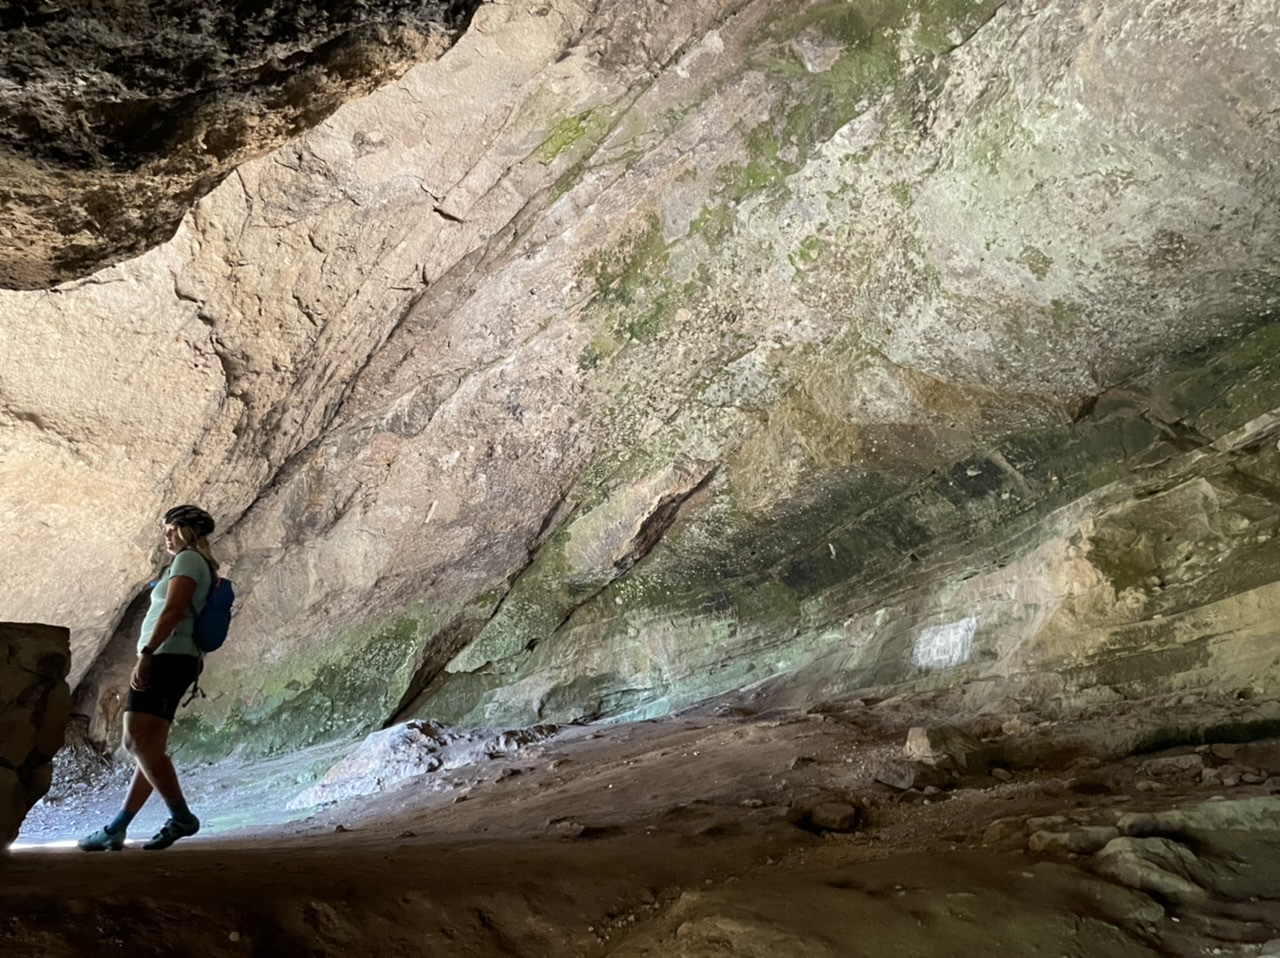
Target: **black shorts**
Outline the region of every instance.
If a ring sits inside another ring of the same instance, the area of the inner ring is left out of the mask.
[[[152,656],[149,688],[141,691],[130,688],[125,710],[153,715],[172,722],[182,698],[198,677],[202,663],[199,656],[176,654],[157,654]]]

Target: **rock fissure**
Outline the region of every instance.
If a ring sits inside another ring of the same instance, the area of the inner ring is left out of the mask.
[[[661,542],[663,537],[678,519],[681,508],[692,498],[709,487],[716,477],[717,469],[713,466],[703,472],[688,489],[675,492],[661,498],[653,509],[642,521],[636,534],[622,556],[615,560],[613,565],[618,575],[624,575],[641,561]]]

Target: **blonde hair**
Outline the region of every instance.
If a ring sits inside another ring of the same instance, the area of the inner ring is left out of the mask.
[[[217,571],[220,564],[213,554],[207,537],[197,535],[194,529],[188,526],[180,524],[173,525],[185,548],[193,549],[203,556],[210,564],[213,570]]]

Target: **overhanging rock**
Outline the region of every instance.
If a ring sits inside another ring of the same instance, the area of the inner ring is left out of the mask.
[[[52,758],[62,745],[70,709],[70,694],[66,679],[70,663],[69,634],[67,628],[45,625],[0,622],[0,847],[6,847],[17,835],[22,821],[29,809],[48,791],[52,775]]]

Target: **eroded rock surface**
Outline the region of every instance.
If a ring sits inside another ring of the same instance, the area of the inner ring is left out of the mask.
[[[234,639],[210,665],[208,701],[182,727],[194,748],[273,750],[419,717],[477,726],[656,715],[763,680],[778,702],[828,693],[987,679],[983,708],[1038,695],[1069,711],[1138,695],[1260,696],[1273,684],[1276,488],[1277,135],[1276,4],[944,4],[869,9],[740,1],[591,5],[485,4],[450,50],[335,114],[208,193],[164,246],[75,283],[0,296],[0,418],[7,440],[0,496],[26,558],[10,575],[24,614],[73,624],[74,680],[86,674],[154,569],[155,517],[172,501],[201,500],[217,514],[242,600]],[[55,563],[86,585],[73,595],[41,589]]]
[[[348,99],[367,93],[419,61],[437,56],[467,22],[475,2],[383,2],[357,5],[309,3],[233,5],[192,0],[161,4],[122,0],[86,4],[8,4],[0,14],[0,192],[4,199],[0,288],[41,288],[82,276],[167,241],[192,204],[241,163],[310,128]]]
[[[914,727],[934,729],[955,711],[948,692],[872,701],[830,699],[806,708],[754,712],[746,699],[645,722],[488,731],[408,723],[336,751],[331,744],[264,761],[181,764],[189,798],[206,823],[199,834],[161,856],[127,847],[125,870],[96,856],[27,850],[13,854],[0,887],[0,947],[16,958],[81,955],[101,941],[231,956],[262,948],[330,954],[416,954],[425,949],[476,955],[591,956],[853,955],[980,956],[1003,952],[1132,956],[1224,954],[1261,958],[1280,934],[1280,781],[1224,787],[1190,773],[1240,760],[1269,775],[1280,771],[1280,739],[1259,736],[1248,744],[1213,737],[1229,714],[1204,710],[1181,744],[1148,750],[1164,719],[1159,703],[1135,701],[1078,721],[1053,721],[1029,702],[1018,714],[990,715],[952,727],[1002,757],[1010,778],[973,775],[903,792],[875,782],[878,763],[901,752]],[[86,794],[64,779],[32,815],[23,836],[31,841],[78,834],[115,809],[119,790]],[[140,836],[167,811],[149,806],[135,825]],[[154,920],[157,909],[200,917],[171,926]],[[317,808],[296,789],[316,782]]]
[[[0,622],[0,850],[8,846],[18,833],[26,812],[47,792],[52,778],[54,756],[62,745],[70,711],[70,696],[66,678],[70,662],[67,629],[50,626]]]

